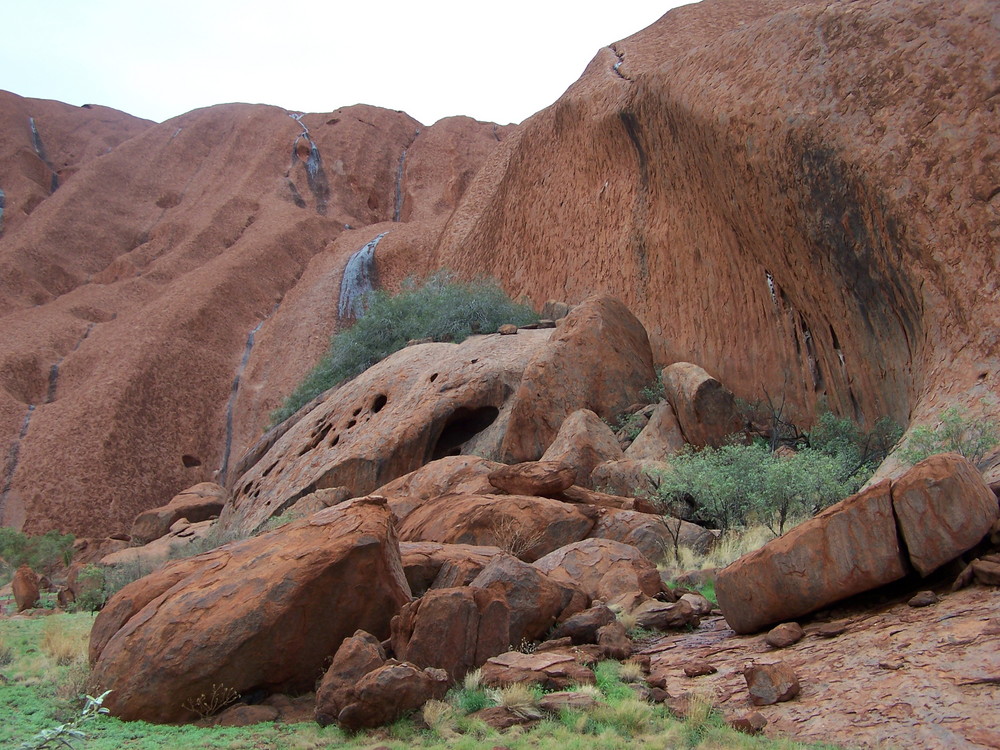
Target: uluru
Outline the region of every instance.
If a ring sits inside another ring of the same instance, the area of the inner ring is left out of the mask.
[[[308,719],[354,732],[387,724],[479,676],[487,690],[522,681],[554,695],[604,678],[595,665],[609,659],[635,664],[644,676],[638,699],[688,716],[699,679],[727,721],[801,741],[985,748],[1000,740],[988,693],[998,680],[996,598],[1000,576],[1000,22],[995,2],[704,0],[671,10],[650,26],[602,48],[559,99],[517,125],[452,116],[427,125],[400,111],[360,103],[308,114],[265,104],[215,104],[157,123],[97,104],[82,106],[0,92],[0,525],[33,538],[51,532],[76,536],[76,560],[111,569],[138,554],[149,573],[100,601],[87,658],[114,717],[184,723],[237,707],[278,707],[308,693]],[[370,310],[448,283],[509,298],[508,319],[467,325],[460,335],[418,335],[293,403],[287,400]],[[758,493],[717,513],[693,490],[669,490],[691,460],[759,448],[757,469],[820,455],[822,430],[836,424],[851,434],[858,465],[772,521]],[[700,578],[679,579],[682,547],[707,557],[735,529],[772,524],[768,542]],[[888,718],[850,709],[850,692],[829,670],[854,680]],[[970,655],[951,662],[914,644],[967,642]]]

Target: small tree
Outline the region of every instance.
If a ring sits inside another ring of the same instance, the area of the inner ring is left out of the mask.
[[[933,454],[945,452],[956,452],[975,464],[982,460],[990,450],[1000,442],[1000,423],[984,414],[977,417],[971,417],[958,407],[950,407],[940,414],[940,424],[935,430],[923,425],[912,429],[905,448],[900,453],[900,458],[907,463],[914,464]]]

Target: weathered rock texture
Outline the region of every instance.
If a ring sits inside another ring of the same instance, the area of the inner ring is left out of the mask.
[[[658,362],[697,361],[740,396],[784,393],[806,413],[820,395],[838,412],[870,422],[886,413],[903,423],[926,419],[949,401],[971,403],[997,390],[998,355],[995,325],[1000,299],[996,292],[996,161],[1000,123],[995,115],[994,53],[1000,44],[990,3],[960,6],[919,0],[803,4],[797,0],[715,0],[676,9],[643,31],[604,49],[556,104],[525,122],[494,156],[495,168],[481,172],[441,238],[441,263],[495,274],[540,303],[557,288],[570,303],[600,288],[623,299],[647,326]]]
[[[112,692],[104,703],[121,718],[168,722],[193,718],[190,703],[219,684],[242,693],[311,691],[322,667],[346,638],[360,628],[381,638],[388,637],[390,618],[410,597],[388,508],[381,498],[364,498],[314,514],[310,519],[291,523],[266,535],[177,562],[120,590],[97,617],[91,636],[90,655],[95,683]]]
[[[238,482],[230,467],[257,439],[272,409],[320,356],[335,326],[339,284],[348,255],[387,230],[376,253],[380,281],[390,289],[415,268],[496,274],[511,294],[576,303],[596,292],[614,294],[644,323],[656,362],[696,361],[742,398],[781,394],[804,419],[822,397],[835,412],[869,423],[885,413],[904,424],[931,422],[942,407],[989,398],[988,413],[998,415],[997,185],[996,51],[1000,43],[991,4],[911,0],[859,0],[851,3],[711,0],[673,10],[647,29],[599,51],[583,75],[556,103],[511,131],[457,117],[426,129],[401,113],[360,106],[294,119],[275,107],[229,105],[199,110],[156,126],[103,112],[74,158],[44,104],[6,97],[0,109],[16,113],[4,135],[0,183],[9,206],[36,205],[0,237],[0,434],[3,440],[0,500],[3,523],[35,531],[56,527],[89,534],[123,531],[136,515],[199,481]],[[79,169],[45,198],[46,165],[25,130],[25,113],[33,117],[54,167],[69,159]],[[503,458],[538,458],[547,441],[516,432]],[[540,414],[544,434],[554,435],[561,417]],[[548,374],[563,378],[557,356]],[[239,386],[233,382],[249,349]]]
[[[138,512],[162,505],[186,486],[213,479],[225,483],[238,456],[257,438],[270,412],[318,359],[335,327],[340,278],[348,257],[378,232],[344,231],[347,226],[388,229],[379,277],[390,288],[411,272],[412,257],[400,263],[399,240],[410,254],[418,252],[430,218],[453,207],[472,174],[503,133],[492,125],[454,117],[437,133],[402,113],[361,105],[295,119],[282,109],[264,106],[226,105],[197,110],[158,126],[102,107],[79,108],[4,94],[0,98],[0,188],[4,193],[4,229],[0,239],[0,450],[0,522],[34,532],[54,527],[84,535],[126,531]],[[417,223],[395,223],[405,181],[405,153],[420,140],[420,185],[404,198]],[[33,118],[45,156],[33,142],[29,117]]]

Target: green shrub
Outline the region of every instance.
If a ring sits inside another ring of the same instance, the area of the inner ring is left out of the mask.
[[[733,444],[699,451],[689,450],[670,459],[672,470],[660,474],[657,493],[666,510],[675,510],[685,502],[689,507],[688,516],[697,521],[724,530],[745,526],[754,521],[764,524],[775,534],[781,535],[790,521],[807,517],[857,491],[871,475],[897,439],[898,430],[889,420],[880,420],[872,432],[864,433],[848,420],[840,419],[827,412],[818,418],[816,426],[806,437],[806,445],[788,456],[773,452],[765,442],[758,441],[748,445]]]
[[[367,311],[351,327],[335,335],[324,358],[286,400],[271,416],[272,425],[281,422],[321,393],[359,374],[391,354],[403,348],[408,341],[428,338],[440,342],[460,342],[473,333],[492,333],[505,323],[521,325],[537,321],[537,316],[529,306],[513,302],[495,281],[481,279],[470,282],[457,281],[449,272],[438,272],[421,284],[409,280],[400,293],[394,296],[382,291],[373,292],[367,299]]]
[[[968,416],[961,408],[951,407],[940,414],[940,424],[935,430],[925,426],[918,426],[911,431],[906,446],[899,454],[903,461],[912,464],[916,463],[933,454],[945,452],[956,452],[974,463],[981,461],[990,450],[1000,442],[1000,423],[984,415],[977,417]]]
[[[102,608],[108,596],[105,591],[106,581],[104,569],[94,564],[87,564],[77,575],[78,588],[81,593],[74,603],[74,609],[81,611],[97,611]]]
[[[63,535],[56,531],[51,531],[41,535],[31,536],[7,527],[0,527],[0,557],[15,569],[20,566],[26,564],[38,573],[49,574],[58,567],[69,564],[72,559],[74,538],[72,534]]]

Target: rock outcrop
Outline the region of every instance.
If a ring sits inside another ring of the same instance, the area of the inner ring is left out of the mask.
[[[227,498],[226,489],[214,483],[206,482],[194,486],[177,495],[164,506],[141,513],[133,522],[131,533],[132,539],[145,544],[166,535],[177,521],[184,519],[191,523],[195,523],[205,521],[220,514]]]

